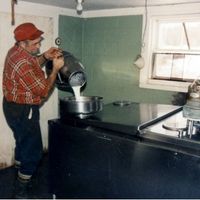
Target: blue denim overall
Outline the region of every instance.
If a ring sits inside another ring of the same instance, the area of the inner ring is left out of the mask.
[[[40,125],[39,121],[40,115],[39,110],[39,106],[37,105],[17,104],[12,102],[8,102],[4,97],[3,102],[3,109],[5,117],[10,128],[12,129],[15,140],[15,160],[19,161],[20,164],[19,173],[24,176],[31,177],[35,171],[42,156],[43,150]],[[30,117],[30,113],[32,113],[31,115]]]

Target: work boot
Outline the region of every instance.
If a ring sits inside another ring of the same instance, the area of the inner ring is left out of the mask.
[[[30,180],[24,179],[24,180],[19,177],[17,177],[15,183],[13,198],[20,199],[27,199],[29,195],[29,186]]]

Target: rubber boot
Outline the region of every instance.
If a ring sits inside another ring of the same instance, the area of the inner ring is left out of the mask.
[[[17,176],[15,183],[13,198],[18,199],[28,199],[29,197],[29,186],[30,180],[24,180],[18,177]]]

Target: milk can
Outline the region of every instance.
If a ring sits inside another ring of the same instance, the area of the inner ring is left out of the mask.
[[[86,82],[86,74],[83,66],[81,62],[70,53],[66,51],[63,51],[64,62],[64,66],[60,69],[56,79],[56,83],[60,90],[61,89],[77,86],[83,86]],[[47,75],[52,69],[52,61],[48,61],[46,65]]]

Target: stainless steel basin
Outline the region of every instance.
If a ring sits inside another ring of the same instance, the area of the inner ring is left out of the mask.
[[[74,97],[65,97],[61,99],[60,100],[60,112],[64,113],[73,114],[77,114],[75,115],[82,114],[92,114],[101,111],[103,108],[103,98],[98,96],[82,96],[77,99],[73,96]]]

